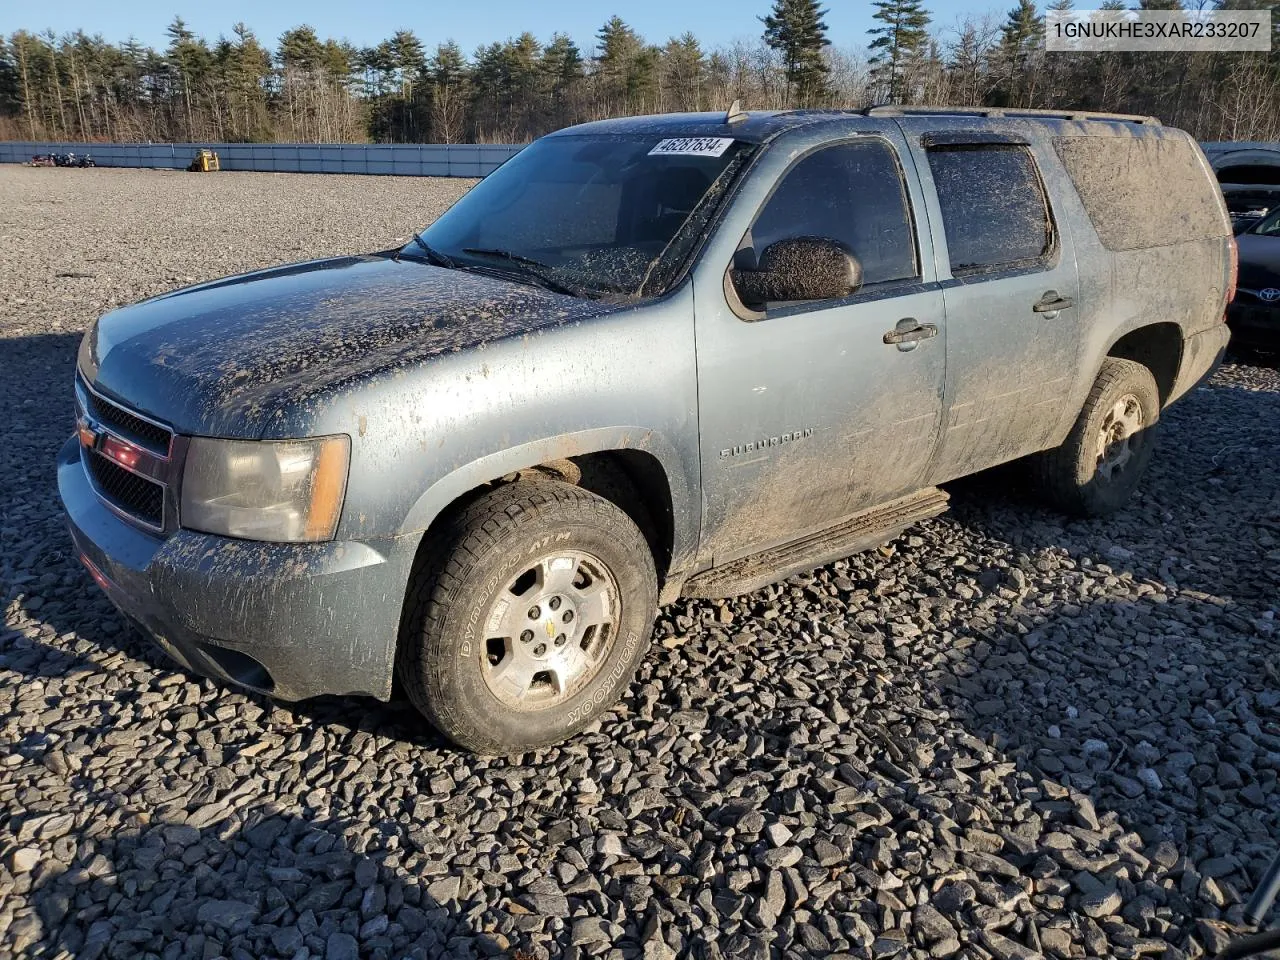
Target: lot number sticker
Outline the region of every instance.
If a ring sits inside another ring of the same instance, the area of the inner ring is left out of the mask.
[[[720,157],[733,142],[732,138],[696,137],[664,139],[648,152],[650,156],[699,156]]]

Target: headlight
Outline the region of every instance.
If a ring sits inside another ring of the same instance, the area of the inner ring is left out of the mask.
[[[293,441],[245,441],[192,438],[185,461],[180,514],[182,527],[223,535],[275,542],[312,542],[333,539],[340,516],[349,465],[349,437],[340,436]]]

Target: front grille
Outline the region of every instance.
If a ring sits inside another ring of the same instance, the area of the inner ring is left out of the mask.
[[[100,495],[119,509],[156,529],[163,528],[164,487],[158,483],[133,473],[94,451],[85,450],[83,454],[87,468]]]
[[[121,406],[87,389],[83,393],[91,415],[118,434],[164,457],[169,456],[172,433],[168,429],[144,419]]]

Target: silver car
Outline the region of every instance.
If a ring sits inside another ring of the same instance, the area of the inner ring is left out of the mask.
[[[1215,366],[1229,337],[1222,318],[1233,280],[1231,225],[1211,171],[1193,140],[1146,117],[1019,112],[876,110],[660,116],[598,122],[564,130],[531,144],[401,249],[286,266],[182,289],[105,315],[84,336],[75,383],[78,429],[59,454],[58,483],[77,548],[96,582],[185,668],[289,700],[327,693],[391,697],[396,675],[410,699],[445,734],[472,751],[511,754],[562,740],[610,710],[645,656],[657,607],[681,596],[732,596],[878,543],[946,507],[945,481],[1022,457],[1048,500],[1074,515],[1100,516],[1125,504],[1152,455],[1159,414]]]

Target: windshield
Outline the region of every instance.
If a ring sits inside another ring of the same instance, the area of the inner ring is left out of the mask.
[[[1280,236],[1280,208],[1278,208],[1253,227],[1250,232],[1257,234],[1273,236]]]
[[[440,262],[463,268],[495,269],[565,292],[588,296],[614,295],[633,296],[663,292],[676,275],[749,148],[729,138],[663,138],[656,136],[554,136],[533,143],[473,188],[402,252],[407,256],[426,249]]]

